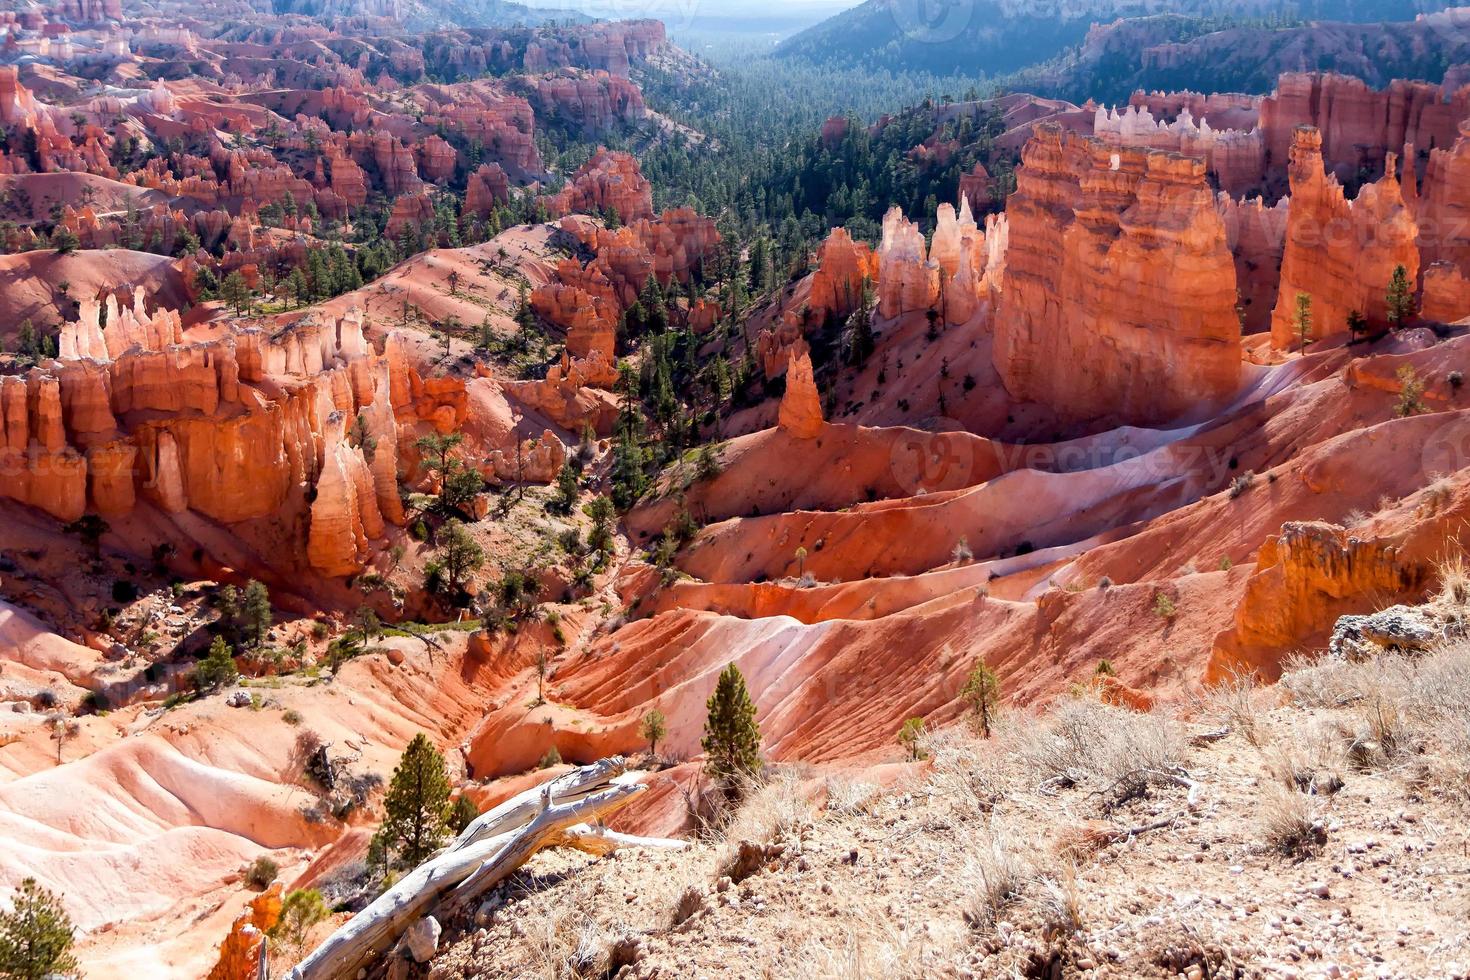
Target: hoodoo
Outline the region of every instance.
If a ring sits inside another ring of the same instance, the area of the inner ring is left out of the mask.
[[[1009,229],[1004,282],[995,321],[994,364],[1008,391],[1017,398],[1037,402],[1072,421],[1107,418],[1134,424],[1155,424],[1225,400],[1237,390],[1241,374],[1240,326],[1235,314],[1236,278],[1225,230],[1199,160],[1164,153],[1115,147],[1044,125],[1027,145],[1007,212]]]
[[[1311,320],[1307,331],[1309,340],[1346,331],[1349,314],[1361,314],[1369,324],[1380,329],[1388,324],[1387,294],[1396,269],[1402,266],[1409,282],[1416,282],[1419,273],[1418,226],[1405,200],[1396,174],[1397,154],[1386,154],[1386,172],[1380,181],[1364,185],[1354,200],[1348,201],[1341,185],[1324,171],[1321,132],[1308,126],[1297,129],[1291,148],[1291,197],[1277,303],[1271,321],[1272,346],[1285,350],[1301,344],[1301,327],[1297,313],[1299,295],[1311,297]]]

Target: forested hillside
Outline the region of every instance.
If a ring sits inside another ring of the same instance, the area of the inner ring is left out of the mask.
[[[1164,13],[1180,14],[1178,41],[1242,24],[1272,28],[1321,19],[1354,22],[1411,19],[1426,6],[1413,0],[1311,0],[1289,5],[1259,1],[1187,0],[1163,5],[1152,0],[1090,0],[1080,3],[1024,3],[1013,0],[949,0],[923,4],[908,0],[869,0],[789,39],[776,50],[781,58],[895,70],[958,71],[1000,77],[1055,58],[1084,41],[1092,24]]]

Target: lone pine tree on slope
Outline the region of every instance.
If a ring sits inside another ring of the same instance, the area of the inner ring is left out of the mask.
[[[722,671],[714,691],[707,703],[708,715],[701,745],[706,754],[705,773],[723,786],[728,795],[738,795],[744,783],[755,778],[761,771],[760,732],[755,720],[756,708],[749,696],[743,676],[733,662]]]

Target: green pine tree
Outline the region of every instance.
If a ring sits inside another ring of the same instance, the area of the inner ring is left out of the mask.
[[[439,847],[446,833],[450,791],[444,757],[421,732],[407,746],[394,773],[384,800],[385,817],[374,837],[373,846],[383,855],[395,850],[400,862],[406,866],[417,866]]]
[[[570,514],[580,494],[580,486],[577,471],[569,459],[559,473],[556,486],[557,496],[553,502],[555,511],[565,514]]]
[[[1386,298],[1387,318],[1392,328],[1397,329],[1405,324],[1415,315],[1415,305],[1412,287],[1409,280],[1406,268],[1402,265],[1397,265],[1393,272]]]
[[[970,705],[983,737],[989,738],[991,734],[991,722],[999,698],[999,680],[994,671],[981,660],[968,676],[960,696]]]
[[[266,586],[258,581],[252,580],[247,585],[244,594],[243,623],[245,632],[254,646],[259,647],[262,643],[273,622],[269,594]]]
[[[723,785],[728,793],[738,793],[742,782],[756,777],[762,769],[761,737],[755,718],[757,709],[749,696],[743,676],[737,666],[732,663],[723,670],[707,703],[708,714],[701,745],[706,755],[705,773]]]
[[[644,714],[640,722],[639,733],[649,744],[650,754],[656,755],[657,745],[667,734],[667,725],[665,717],[658,708],[654,708]]]
[[[1310,341],[1310,337],[1313,320],[1311,295],[1305,292],[1298,292],[1295,298],[1295,321],[1301,344],[1300,350],[1304,352]]]
[[[239,673],[229,646],[224,637],[217,636],[213,641],[207,655],[196,664],[194,675],[195,684],[201,691],[209,692],[238,681]]]
[[[464,831],[469,824],[480,815],[480,810],[469,796],[461,794],[450,807],[446,819],[446,824],[450,832],[457,836]]]
[[[237,314],[243,314],[250,307],[250,289],[243,275],[239,270],[235,270],[226,277],[221,288],[221,296]]]
[[[56,974],[72,974],[78,970],[78,962],[71,952],[74,940],[74,928],[59,898],[39,885],[35,878],[25,878],[12,900],[12,911],[0,914],[0,978],[7,980],[38,980]]]

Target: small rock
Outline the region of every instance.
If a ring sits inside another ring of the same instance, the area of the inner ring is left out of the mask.
[[[416,963],[424,963],[430,960],[437,951],[442,928],[433,916],[426,916],[409,927],[404,936],[405,943],[410,954]]]
[[[226,700],[227,706],[234,708],[249,707],[252,703],[252,699],[250,694],[242,689],[231,693]]]

